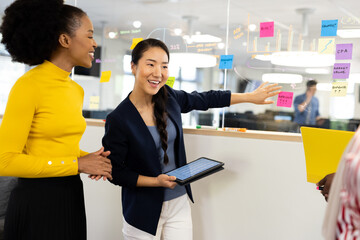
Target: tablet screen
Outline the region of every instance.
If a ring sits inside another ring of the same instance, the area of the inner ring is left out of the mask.
[[[184,180],[204,171],[205,171],[219,165],[222,165],[222,163],[204,158],[199,158],[201,159],[196,160],[181,167],[166,173],[166,174],[170,176],[174,176],[178,179],[180,180]]]

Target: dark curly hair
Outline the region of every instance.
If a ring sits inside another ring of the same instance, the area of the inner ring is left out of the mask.
[[[168,134],[166,129],[167,125],[167,115],[166,106],[168,94],[166,89],[164,85],[152,98],[152,102],[154,103],[154,114],[156,121],[156,126],[160,136],[162,148],[164,152],[164,162],[166,165],[169,161],[167,153],[166,153],[168,146],[167,139],[168,141]],[[162,41],[155,39],[149,38],[138,43],[132,52],[132,62],[136,65],[141,57],[142,57],[144,52],[145,52],[149,49],[154,47],[158,47],[162,49],[166,52],[169,60],[170,58],[169,51],[166,45]]]
[[[5,9],[5,14],[0,29],[3,36],[2,41],[13,60],[30,65],[37,65],[42,63],[46,60],[50,60],[51,54],[56,50],[59,45],[58,39],[61,34],[65,33],[73,36],[75,31],[81,26],[81,19],[86,13],[82,10],[76,7],[64,4],[62,0],[15,0],[10,6]]]

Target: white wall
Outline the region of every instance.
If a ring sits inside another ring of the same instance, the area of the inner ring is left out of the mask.
[[[258,240],[268,239],[285,240],[312,240],[321,239],[321,227],[326,204],[320,193],[315,189],[315,185],[306,182],[305,162],[302,143],[241,138],[206,136],[185,134],[185,141],[188,161],[204,156],[225,162],[225,170],[192,184],[195,202],[192,206],[192,210],[194,226],[194,240],[203,240],[245,239]],[[122,222],[120,195],[120,188],[106,182],[93,182],[82,176],[84,182],[88,227],[88,240],[98,239],[117,240],[122,239],[121,234]],[[88,126],[81,142],[82,150],[93,151],[99,149],[104,131],[102,127],[94,127]]]

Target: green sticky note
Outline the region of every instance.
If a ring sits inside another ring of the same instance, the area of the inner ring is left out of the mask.
[[[166,83],[166,84],[172,88],[173,88],[174,83],[175,81],[175,77],[169,77]]]

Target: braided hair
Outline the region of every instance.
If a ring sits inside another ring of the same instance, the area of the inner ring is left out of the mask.
[[[162,148],[164,152],[164,162],[166,165],[169,161],[167,153],[166,153],[168,146],[167,139],[168,141],[168,134],[166,129],[167,125],[167,115],[166,106],[168,94],[166,89],[164,85],[152,98],[152,102],[154,103],[154,114],[156,121],[156,126],[160,136],[161,144]],[[169,51],[166,45],[162,41],[155,39],[149,38],[138,43],[132,52],[132,62],[136,65],[143,54],[145,52],[149,49],[154,47],[158,47],[164,50],[169,58]]]

